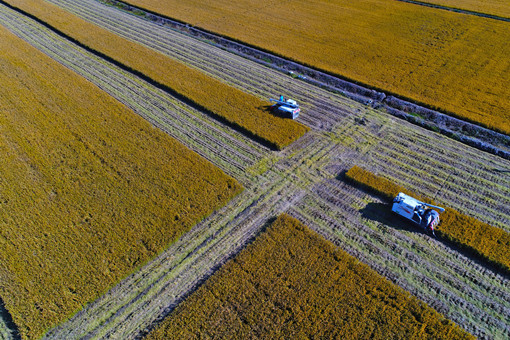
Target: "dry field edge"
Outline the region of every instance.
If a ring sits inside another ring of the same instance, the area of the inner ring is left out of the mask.
[[[349,98],[376,108],[385,108],[388,113],[422,127],[439,133],[473,147],[499,156],[510,160],[510,136],[487,128],[474,121],[458,116],[453,113],[439,110],[431,106],[386,90],[382,89],[309,65],[300,63],[266,49],[202,28],[191,26],[187,23],[120,0],[100,0],[98,1],[118,8],[133,15],[171,27],[191,36],[224,48],[235,54],[245,57],[262,65],[271,67],[286,74],[290,71],[307,76],[302,81],[342,94]]]

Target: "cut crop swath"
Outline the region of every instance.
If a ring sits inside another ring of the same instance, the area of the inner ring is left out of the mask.
[[[204,0],[179,1],[127,0],[126,2],[249,44],[291,59],[383,90],[442,110],[453,115],[505,133],[510,133],[510,89],[506,84],[510,83],[510,45],[505,37],[510,36],[510,26],[505,22],[450,12],[396,1],[378,0],[360,1],[338,0],[318,3],[312,0],[288,3],[284,2],[268,6],[261,2],[255,6],[251,0],[230,1]],[[475,1],[484,8],[488,1]],[[507,1],[502,7],[505,12],[508,8]],[[216,19],[227,16],[229,20]]]
[[[35,17],[88,48],[99,53],[104,57],[146,79],[180,98],[184,101],[206,112],[220,120],[236,128],[251,137],[277,149],[281,149],[295,141],[307,132],[309,128],[295,121],[273,115],[267,109],[268,104],[262,100],[226,84],[184,64],[155,51],[128,40],[88,22],[58,7],[41,0],[29,0],[23,1],[9,0],[8,3]]]

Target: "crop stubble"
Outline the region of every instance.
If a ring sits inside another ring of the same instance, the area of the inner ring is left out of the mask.
[[[246,170],[256,162],[267,149],[255,143],[203,114],[183,104],[176,98],[164,92],[155,88],[146,82],[129,73],[118,68],[69,42],[32,21],[4,7],[1,12],[4,24],[13,32],[64,65],[91,81],[159,128],[168,133],[219,167],[227,173],[239,179],[244,183],[250,182],[246,179]]]
[[[510,26],[505,22],[465,15],[389,0],[349,1],[345,0],[327,1],[273,2],[235,1],[179,1],[129,0],[128,3],[198,26],[271,51],[302,63],[323,69],[445,110],[457,116],[505,133],[510,133],[508,91],[510,59],[510,48],[504,37],[510,36]]]
[[[291,77],[281,77],[280,73],[254,63],[246,63],[246,60],[221,49],[215,48],[203,42],[187,37],[182,34],[143,19],[135,17],[111,7],[106,6],[96,1],[82,1],[78,3],[71,1],[52,1],[51,2],[84,19],[113,32],[127,39],[156,50],[199,70],[219,80],[265,100],[283,93],[287,97],[297,98],[302,105],[303,113],[298,120],[308,126],[323,129],[330,129],[337,120],[339,112],[348,113],[345,109],[338,106],[332,111],[330,101],[334,100],[348,105],[344,98],[324,96],[324,91],[311,88],[304,84],[296,83]]]
[[[484,260],[494,264],[505,271],[510,272],[510,234],[501,229],[479,221],[472,217],[460,213],[447,206],[441,216],[441,223],[436,229],[439,236],[444,239],[456,244],[473,252],[482,257]],[[346,179],[383,197],[390,202],[397,196],[399,192],[403,192],[425,202],[436,205],[438,204],[427,197],[423,197],[404,188],[390,181],[383,177],[375,175],[368,171],[357,166],[353,166],[346,174]]]
[[[173,139],[151,126],[105,93],[0,27],[2,100],[0,120],[0,152],[2,156],[0,190],[2,234],[0,240],[2,251],[1,295],[23,337],[36,337],[53,324],[62,321],[79,308],[165,248],[198,221],[239,193],[242,187],[234,180]]]

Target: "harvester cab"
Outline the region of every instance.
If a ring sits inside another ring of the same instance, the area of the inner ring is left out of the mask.
[[[444,208],[425,203],[403,193],[399,193],[393,200],[392,211],[405,218],[412,221],[427,232],[431,233],[435,237],[434,229],[440,222],[438,211],[430,208],[434,208],[444,213]]]
[[[299,104],[294,100],[290,99],[285,99],[282,94],[279,100],[273,99],[269,100],[276,103],[271,106],[271,110],[278,113],[284,117],[287,118],[295,119],[299,116],[300,110]]]

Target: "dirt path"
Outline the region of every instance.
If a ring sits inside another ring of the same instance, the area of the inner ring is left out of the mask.
[[[137,34],[149,41],[144,32],[158,33],[163,40],[154,40],[154,49],[163,43],[168,50],[212,75],[262,97],[283,93],[295,96],[303,105],[301,121],[313,127],[312,131],[282,152],[273,152],[236,133],[147,83],[85,51],[38,24],[0,5],[0,21],[13,32],[50,56],[88,79],[129,107],[242,182],[246,189],[240,196],[196,226],[162,254],[61,325],[50,331],[46,338],[110,337],[115,338],[134,338],[166,314],[219,266],[236,253],[259,232],[268,219],[287,211],[390,279],[420,298],[479,337],[510,336],[510,279],[501,276],[455,250],[418,232],[405,224],[397,224],[378,199],[347,185],[338,177],[341,172],[357,164],[396,180],[402,185],[434,197],[437,201],[469,213],[485,221],[508,229],[510,222],[510,175],[502,170],[510,170],[510,162],[469,147],[328,92],[164,28],[160,32],[147,21]],[[119,12],[120,21],[135,29],[139,19]],[[82,1],[80,6],[92,5],[96,6],[96,2]],[[102,17],[102,10],[97,10],[97,18]]]

